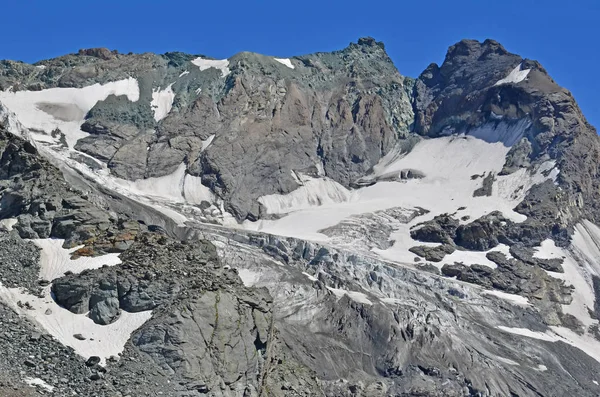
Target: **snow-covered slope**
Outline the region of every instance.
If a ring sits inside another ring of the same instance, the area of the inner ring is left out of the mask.
[[[99,101],[105,100],[109,95],[126,96],[129,100],[134,102],[139,100],[139,89],[137,80],[131,78],[109,83],[103,85],[97,84],[81,88],[55,88],[38,91],[20,91],[14,92],[10,90],[0,92],[0,102],[9,112],[14,114],[17,119],[12,122],[17,122],[28,129],[34,140],[51,143],[59,143],[60,135],[52,136],[52,132],[58,129],[64,134],[68,146],[72,148],[78,140],[88,135],[79,128],[83,122],[88,111]],[[16,125],[12,125],[13,132],[17,132]]]

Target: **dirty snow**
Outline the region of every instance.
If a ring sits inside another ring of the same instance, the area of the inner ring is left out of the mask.
[[[28,386],[33,387],[39,386],[48,391],[51,392],[54,390],[54,387],[50,385],[43,380],[39,378],[25,377],[23,380]]]
[[[258,200],[265,208],[268,214],[282,214],[318,206],[329,205],[346,202],[350,200],[351,196],[351,192],[338,183],[328,178],[310,178],[304,182],[304,184],[295,190],[285,195],[276,194],[261,196]]]
[[[69,249],[62,248],[64,240],[60,239],[33,239],[32,242],[41,249],[40,256],[40,268],[39,279],[50,281],[63,276],[68,271],[76,274],[89,269],[96,269],[105,265],[112,266],[122,263],[119,258],[119,254],[115,253],[94,257],[80,257],[71,261],[71,254],[84,246],[80,246]]]
[[[501,326],[496,327],[505,332],[545,341],[554,342],[560,341],[568,344],[580,350],[600,363],[600,342],[593,337],[588,335],[579,335],[571,330],[564,327],[559,327],[551,326],[549,331],[544,332],[534,331],[524,328],[517,328]]]
[[[291,62],[291,60],[286,58],[287,59],[278,58],[274,58],[274,60],[288,67],[289,68],[294,69],[295,67]]]
[[[524,80],[532,69],[521,70],[522,63],[518,65],[509,73],[509,75],[502,79],[498,81],[494,84],[496,86],[509,83],[513,83],[515,84]]]
[[[139,89],[137,80],[133,78],[107,83],[103,85],[97,84],[81,88],[54,88],[37,91],[0,91],[0,102],[10,112],[15,114],[21,127],[42,131],[47,134],[58,128],[65,135],[68,146],[72,148],[78,140],[89,135],[79,129],[87,113],[97,102],[104,100],[110,95],[120,96],[125,95],[129,100],[134,102],[139,100]],[[18,130],[21,128],[13,128],[12,131]]]
[[[131,181],[114,178],[115,182],[122,188],[128,192],[139,196],[143,196],[151,198],[165,199],[177,203],[200,204],[201,201],[207,201],[212,202],[214,198],[212,193],[208,187],[202,185],[200,177],[195,177],[186,173],[186,167],[185,163],[181,163],[177,169],[171,174],[160,177],[156,177]]]
[[[260,279],[261,275],[259,272],[257,272],[247,269],[237,269],[238,273],[239,276],[243,283],[246,287],[251,287],[255,285]]]
[[[175,94],[172,89],[173,83],[169,85],[163,90],[160,90],[160,88],[153,90],[152,95],[151,107],[153,111],[155,121],[159,121],[166,117],[171,110],[175,96]]]
[[[372,305],[372,303],[368,298],[366,294],[359,292],[342,289],[327,287],[327,289],[333,293],[336,297],[341,298],[346,295],[351,299],[359,303],[370,305]]]
[[[206,70],[210,68],[216,68],[222,72],[222,77],[226,77],[230,72],[229,66],[229,62],[227,59],[221,60],[216,60],[204,59],[199,57],[191,61],[194,65],[198,66],[201,71]]]

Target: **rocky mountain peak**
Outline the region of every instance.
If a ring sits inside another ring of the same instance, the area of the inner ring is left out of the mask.
[[[113,59],[118,53],[116,50],[112,51],[106,48],[90,48],[88,49],[81,49],[78,51],[78,55],[83,56],[89,56],[99,58],[105,60]]]
[[[450,47],[442,65],[432,64],[416,79],[400,75],[381,43],[367,36],[341,50],[282,58],[243,51],[224,60],[177,52],[122,55],[104,48],[89,49],[31,65],[20,62],[0,62],[0,324],[10,324],[0,335],[0,396],[6,375],[55,395],[271,396],[516,396],[597,395],[600,367],[600,177],[600,141],[568,91],[558,86],[539,63],[509,52],[496,41],[464,40]]]

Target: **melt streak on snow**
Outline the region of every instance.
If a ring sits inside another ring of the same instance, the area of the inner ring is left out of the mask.
[[[110,95],[120,96],[125,95],[129,100],[134,102],[139,100],[139,89],[137,80],[133,78],[108,83],[103,85],[97,84],[81,88],[54,88],[38,91],[0,91],[0,103],[10,112],[16,115],[20,124],[27,129],[42,131],[43,133],[30,132],[34,140],[45,140],[53,143],[54,141],[48,134],[58,128],[65,136],[68,146],[72,148],[78,140],[87,136],[80,128],[88,111],[98,102],[104,100]],[[11,126],[11,131],[16,132],[15,126]]]
[[[199,57],[191,61],[193,64],[199,67],[201,71],[203,71],[210,68],[214,68],[219,69],[222,73],[222,77],[226,77],[230,72],[229,66],[229,62],[227,59],[221,60],[214,60],[204,59]]]
[[[157,122],[161,120],[167,116],[170,111],[172,107],[175,96],[175,94],[172,89],[173,82],[162,91],[158,88],[152,92],[152,96],[151,107],[154,113],[154,118]]]
[[[509,75],[502,79],[498,81],[494,84],[496,86],[509,83],[513,83],[515,84],[525,80],[531,69],[521,70],[521,64],[520,64],[514,68],[509,74]]]
[[[295,67],[291,62],[291,60],[286,58],[285,59],[279,58],[274,58],[274,60],[288,67],[289,68],[294,69]]]

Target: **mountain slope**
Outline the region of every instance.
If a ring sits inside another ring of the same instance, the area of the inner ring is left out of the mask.
[[[380,43],[365,37],[341,51],[281,59],[243,52],[224,61],[178,53],[124,55],[98,48],[30,65],[5,60],[0,71],[0,108],[7,131],[0,134],[2,247],[1,313],[21,330],[7,339],[11,351],[0,363],[16,380],[38,379],[38,390],[59,395],[73,392],[103,395],[308,395],[538,396],[597,395],[600,369],[599,292],[600,230],[596,205],[599,139],[568,92],[557,85],[539,64],[508,52],[498,42],[464,40],[451,47],[442,66],[432,64],[415,80],[399,75]],[[32,353],[22,340],[37,331],[43,333],[43,352],[64,349],[72,360],[57,373],[47,353]],[[32,253],[16,257],[14,246]],[[40,356],[44,364],[25,361]]]

